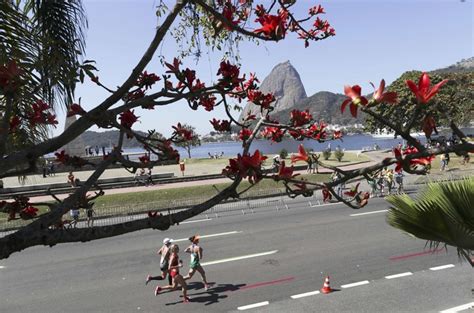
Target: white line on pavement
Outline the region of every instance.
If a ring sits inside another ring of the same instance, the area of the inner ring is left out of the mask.
[[[261,302],[249,305],[243,306],[236,308],[239,310],[245,310],[259,307],[264,306],[269,304],[269,302],[267,301],[263,301],[265,302]]]
[[[242,231],[230,231],[232,232],[227,232],[214,234],[198,236],[202,239],[203,238],[208,238],[222,236],[235,234],[242,233]],[[173,242],[180,242],[187,241],[190,239],[186,238],[183,238],[179,239],[173,240]]]
[[[214,261],[206,262],[201,263],[202,266],[212,265],[217,264],[229,262],[234,261],[251,258],[268,255],[273,254],[278,252],[278,250],[275,250],[271,251],[260,253],[242,256],[219,260]]]
[[[441,311],[439,312],[442,313],[454,313],[466,310],[474,307],[474,302],[470,302],[472,303],[469,303],[452,308]]]
[[[349,284],[343,285],[341,285],[341,288],[349,288],[363,285],[368,284],[369,284],[369,281],[367,280],[363,281],[362,281]]]
[[[313,292],[308,292],[304,293],[291,296],[292,299],[298,299],[304,297],[315,295],[316,295],[320,293],[320,291],[311,291]]]
[[[4,269],[6,267],[4,266],[0,266],[0,269]]]
[[[181,222],[180,224],[194,223],[199,222],[208,221],[212,220],[211,218],[207,218],[205,219],[193,220]]]
[[[429,268],[430,270],[434,271],[441,270],[454,267],[456,266],[453,264],[448,264],[446,265],[440,266]]]
[[[386,276],[384,277],[387,279],[392,279],[402,277],[413,275],[414,274],[410,272],[407,272],[403,273],[397,274]]]
[[[381,210],[369,212],[359,213],[354,214],[350,214],[350,216],[360,216],[365,215],[379,213],[386,212],[389,210],[384,209],[386,210]]]

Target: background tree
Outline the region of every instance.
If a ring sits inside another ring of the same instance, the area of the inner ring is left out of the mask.
[[[200,146],[201,144],[200,136],[196,132],[194,127],[190,125],[186,124],[185,123],[182,127],[188,131],[189,131],[190,135],[189,139],[184,138],[180,138],[183,140],[176,142],[176,146],[181,147],[185,149],[188,155],[188,158],[191,158],[191,151],[192,147]]]

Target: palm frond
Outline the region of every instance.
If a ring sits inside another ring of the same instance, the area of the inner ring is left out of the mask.
[[[418,238],[427,240],[432,244],[436,245],[440,243],[456,247],[460,256],[465,258],[472,263],[469,257],[474,249],[474,177],[470,177],[462,180],[443,183],[430,183],[424,191],[422,191],[415,201],[407,195],[394,195],[387,198],[387,201],[392,205],[389,210],[387,217],[387,222],[392,226],[408,233]]]

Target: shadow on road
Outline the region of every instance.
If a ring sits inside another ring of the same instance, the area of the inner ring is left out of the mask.
[[[228,297],[228,295],[222,294],[230,291],[236,291],[247,284],[237,284],[239,285],[231,284],[220,284],[208,283],[212,286],[205,292],[203,283],[198,282],[188,283],[188,297],[190,298],[190,302],[203,303],[206,305],[209,305],[220,302],[218,301]],[[182,299],[180,301],[168,303],[166,304],[167,306],[182,303]],[[199,288],[201,292],[191,292],[194,290],[198,290]]]

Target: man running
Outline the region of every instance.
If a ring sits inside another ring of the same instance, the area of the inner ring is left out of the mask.
[[[161,256],[160,263],[160,265],[161,275],[157,276],[154,276],[148,275],[146,281],[146,285],[152,280],[164,280],[166,277],[168,273],[169,269],[170,247],[173,240],[169,238],[165,238],[163,241],[163,245],[157,252],[157,254]],[[172,277],[168,276],[169,283],[171,286],[172,282]]]
[[[196,235],[189,238],[192,244],[183,251],[191,254],[190,264],[190,268],[187,276],[184,277],[184,281],[190,279],[195,273],[197,271],[199,272],[202,278],[206,292],[209,286],[206,279],[205,271],[200,264],[200,260],[202,259],[202,253],[203,249],[199,245],[199,237],[200,236]]]

